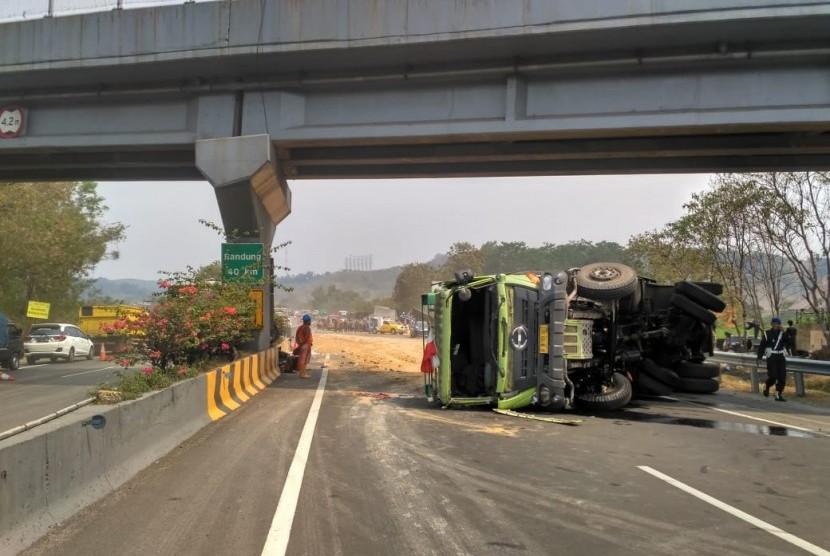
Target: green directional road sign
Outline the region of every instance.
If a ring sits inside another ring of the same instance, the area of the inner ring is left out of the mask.
[[[254,282],[263,280],[263,243],[222,243],[222,276],[224,282]]]

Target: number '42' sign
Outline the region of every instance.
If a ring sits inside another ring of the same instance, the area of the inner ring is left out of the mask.
[[[22,108],[11,106],[0,107],[0,138],[11,138],[18,137],[22,132],[24,128],[24,112]]]

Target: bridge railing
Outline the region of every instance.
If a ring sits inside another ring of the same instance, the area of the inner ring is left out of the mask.
[[[56,17],[76,15],[87,13],[124,9],[145,8],[169,5],[178,5],[214,1],[218,0],[18,0],[14,2],[0,2],[0,23],[49,17]]]
[[[716,351],[712,356],[707,358],[706,362],[739,365],[749,369],[751,382],[751,392],[756,393],[760,392],[758,373],[766,371],[766,360],[758,361],[755,353],[739,353]],[[794,374],[797,397],[803,397],[805,393],[804,374],[812,374],[824,376],[830,376],[830,361],[821,361],[789,356],[787,360],[787,371]]]

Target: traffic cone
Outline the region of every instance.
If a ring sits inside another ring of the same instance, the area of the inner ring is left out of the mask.
[[[107,359],[105,344],[104,342],[101,343],[100,354],[100,361],[106,361]]]
[[[13,381],[15,380],[15,378],[8,374],[3,372],[0,372],[0,380]]]

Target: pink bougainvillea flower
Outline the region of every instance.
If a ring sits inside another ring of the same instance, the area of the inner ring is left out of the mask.
[[[130,362],[128,359],[124,358],[119,361],[119,366],[126,368],[130,366]]]
[[[170,287],[170,283],[169,281],[165,279],[158,282],[159,287],[162,289],[167,289]]]
[[[142,373],[147,376],[151,375],[153,372],[153,368],[152,366],[148,366],[143,369],[142,368]]]
[[[237,309],[234,307],[228,306],[224,308],[225,313],[232,316],[237,314]]]
[[[161,352],[157,350],[150,352],[150,354],[149,355],[151,359],[157,359],[161,357]]]
[[[224,342],[220,346],[223,351],[227,351],[230,349],[230,345]]]
[[[178,374],[180,375],[187,374],[188,370],[186,367],[183,366],[178,369]]]

